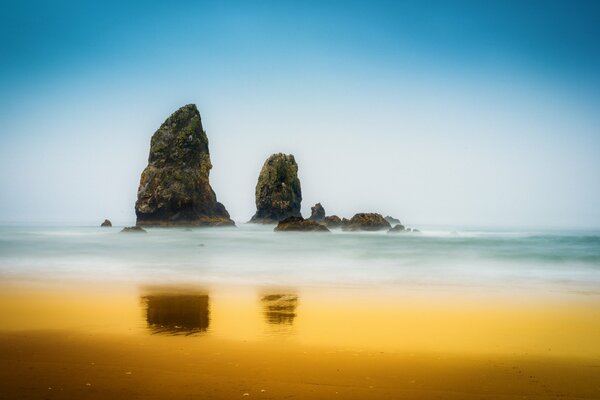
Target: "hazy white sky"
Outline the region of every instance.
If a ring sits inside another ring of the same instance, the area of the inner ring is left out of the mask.
[[[355,15],[343,15],[343,19],[289,19],[295,23],[272,22],[272,13],[261,10],[246,13],[212,9],[211,27],[171,29],[165,35],[153,34],[152,14],[133,23],[134,28],[107,28],[110,35],[131,40],[114,48],[92,35],[87,47],[79,44],[68,48],[63,56],[50,57],[45,67],[17,73],[8,65],[4,71],[0,101],[0,222],[97,224],[107,217],[120,224],[135,223],[134,205],[140,173],[146,165],[151,135],[174,110],[187,103],[197,103],[209,138],[213,168],[210,179],[218,198],[236,221],[247,221],[254,212],[254,185],[263,162],[274,151],[295,154],[303,190],[303,213],[308,216],[311,204],[322,202],[328,214],[347,216],[367,210],[395,216],[408,224],[600,227],[600,124],[597,76],[583,73],[582,63],[541,69],[537,53],[501,51],[512,42],[499,42],[496,56],[477,57],[478,46],[459,47],[442,55],[438,48],[414,40],[407,44],[394,28],[378,25],[377,15],[370,15],[372,24],[349,29]],[[178,27],[185,15],[164,17]],[[455,40],[469,42],[469,34]]]

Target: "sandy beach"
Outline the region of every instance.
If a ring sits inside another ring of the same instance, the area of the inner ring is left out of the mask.
[[[77,282],[35,283],[19,281],[4,283],[0,296],[0,367],[3,377],[0,384],[0,398],[114,398],[300,398],[308,398],[507,399],[600,398],[600,322],[597,317],[599,298],[597,294],[565,293],[529,293],[504,290],[425,290],[401,291],[396,288],[274,288],[243,286],[137,285],[121,282],[105,283]]]

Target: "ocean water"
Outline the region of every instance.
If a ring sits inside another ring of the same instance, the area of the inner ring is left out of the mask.
[[[173,283],[236,284],[295,286],[323,286],[393,285],[418,288],[455,287],[541,287],[549,289],[593,293],[600,292],[600,231],[451,230],[445,229],[423,229],[421,234],[389,234],[385,232],[343,232],[337,229],[329,233],[275,233],[272,226],[239,224],[234,228],[149,228],[147,234],[121,234],[120,228],[0,226],[0,279],[57,280],[73,279]]]

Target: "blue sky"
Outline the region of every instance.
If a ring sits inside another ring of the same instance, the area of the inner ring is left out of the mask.
[[[209,137],[213,163],[211,179],[218,196],[236,220],[245,221],[253,214],[253,190],[262,161],[272,152],[285,151],[297,155],[304,194],[303,212],[320,200],[328,212],[344,215],[370,210],[395,215],[412,224],[555,226],[600,226],[600,159],[600,71],[600,7],[597,2],[518,1],[333,2],[16,2],[3,2],[0,11],[0,188],[0,221],[91,223],[106,217],[128,224],[134,221],[133,204],[140,172],[145,166],[150,136],[167,116],[181,105],[192,102],[198,104]]]

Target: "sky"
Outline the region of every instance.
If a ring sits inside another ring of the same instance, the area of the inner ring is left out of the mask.
[[[189,102],[197,104],[209,139],[212,163],[211,185],[236,222],[246,222],[254,212],[254,188],[263,161],[274,152],[293,153],[297,159],[303,194],[302,212],[307,217],[313,204],[320,201],[328,213],[348,217],[357,212],[378,212],[395,216],[410,225],[600,228],[600,3],[593,1],[421,1],[417,2],[353,1],[220,1],[210,2],[42,1],[1,1],[0,11],[0,223],[98,224],[107,217],[117,224],[135,224],[134,206],[140,174],[146,165],[151,135],[172,112]]]

